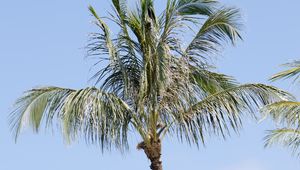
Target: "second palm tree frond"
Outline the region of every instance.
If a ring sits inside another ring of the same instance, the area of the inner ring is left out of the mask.
[[[292,78],[293,76],[294,80],[295,80],[299,79],[300,69],[300,61],[296,60],[296,61],[284,64],[282,65],[284,66],[290,68],[286,70],[278,73],[272,76],[270,80],[274,81],[277,80],[285,78]]]
[[[295,153],[300,157],[300,152],[299,148],[300,144],[300,103],[294,100],[289,101],[282,101],[273,103],[266,106],[261,110],[265,117],[270,116],[276,123],[284,127],[269,131],[268,135],[264,138],[266,143],[265,146],[270,146],[274,144],[280,144],[291,149],[293,153]],[[276,80],[284,78],[290,78],[294,77],[294,81],[298,80],[300,71],[300,64],[299,60],[294,62],[283,65],[290,67],[290,69],[280,72],[271,77],[271,80]]]
[[[275,144],[280,144],[288,148],[292,151],[292,153],[298,156],[300,156],[299,145],[300,147],[300,130],[296,129],[291,129],[284,128],[280,129],[277,129],[269,131],[268,135],[265,137],[266,143],[265,142],[265,147],[267,147],[271,146]]]

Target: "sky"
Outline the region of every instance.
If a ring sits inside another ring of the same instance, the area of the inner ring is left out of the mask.
[[[137,136],[132,136],[130,151],[123,155],[115,151],[102,153],[100,149],[95,146],[87,146],[84,141],[79,141],[67,146],[57,131],[42,131],[37,135],[25,130],[16,144],[8,126],[8,117],[14,102],[24,91],[34,87],[50,85],[73,88],[82,88],[92,85],[87,82],[91,74],[90,68],[92,61],[84,59],[88,33],[94,30],[92,19],[87,10],[87,5],[92,4],[103,17],[105,10],[111,10],[109,0],[79,0],[75,1],[67,0],[42,0],[30,0],[24,1],[10,0],[1,2],[0,9],[0,78],[0,170],[63,170],[70,169],[75,170],[90,169],[105,170],[128,169],[134,170],[149,169],[150,163],[142,151],[136,150],[136,144],[140,142]],[[299,0],[280,1],[262,0],[222,0],[225,4],[237,7],[241,9],[244,21],[243,40],[234,47],[227,47],[216,62],[219,71],[234,76],[240,83],[265,83],[277,86],[299,96],[299,89],[296,85],[290,85],[291,81],[282,81],[274,83],[267,82],[269,77],[282,69],[279,65],[298,58],[300,54],[299,46],[300,41]],[[274,128],[273,122],[269,121],[258,123],[252,120],[244,120],[244,126],[239,135],[233,135],[225,141],[217,137],[207,138],[207,145],[198,149],[178,142],[174,139],[168,138],[163,142],[162,161],[165,170],[180,170],[184,169],[197,170],[298,170],[300,166],[300,160],[291,156],[289,151],[279,146],[265,149],[263,140],[266,130]],[[166,0],[156,0],[156,4],[164,3]]]

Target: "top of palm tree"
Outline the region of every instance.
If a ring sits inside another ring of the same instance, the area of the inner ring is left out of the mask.
[[[77,90],[55,87],[45,87],[30,90],[16,102],[15,109],[11,115],[11,127],[17,139],[22,128],[29,124],[36,132],[40,129],[44,121],[47,128],[55,119],[61,125],[64,136],[69,142],[80,136],[84,136],[87,142],[98,143],[104,148],[109,149],[113,146],[121,150],[128,149],[127,137],[129,132],[133,131],[138,133],[146,144],[150,141],[161,139],[166,135],[176,135],[181,140],[185,140],[189,143],[198,145],[204,142],[205,136],[212,134],[227,136],[231,129],[238,131],[241,126],[241,119],[244,114],[248,113],[253,116],[255,111],[263,105],[287,99],[291,97],[288,93],[273,87],[261,84],[248,84],[240,85],[236,80],[229,76],[215,72],[211,66],[210,58],[222,50],[224,43],[235,44],[240,38],[240,14],[239,9],[224,7],[214,0],[167,0],[165,10],[158,16],[154,7],[153,0],[139,0],[136,9],[128,9],[126,0],[112,0],[114,13],[109,16],[110,20],[118,25],[119,32],[113,35],[107,25],[90,5],[89,10],[95,19],[95,23],[101,32],[91,34],[91,39],[87,47],[89,55],[98,57],[101,68],[93,77],[96,81],[96,86]],[[187,42],[185,32],[196,32],[191,41]]]

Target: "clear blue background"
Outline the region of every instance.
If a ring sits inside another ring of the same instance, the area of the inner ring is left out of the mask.
[[[25,1],[9,0],[1,1],[0,8],[0,124],[0,170],[77,170],[90,169],[106,170],[129,169],[134,170],[149,169],[149,163],[142,151],[138,151],[134,148],[139,141],[138,137],[133,136],[130,152],[124,155],[114,152],[102,154],[99,148],[85,145],[84,140],[69,146],[65,145],[58,132],[43,131],[40,135],[33,134],[29,131],[25,131],[21,136],[16,145],[8,127],[8,115],[15,100],[26,90],[36,86],[53,85],[74,88],[82,88],[88,85],[87,81],[91,74],[89,70],[92,62],[83,59],[85,52],[83,48],[87,40],[87,36],[94,28],[90,22],[92,18],[89,14],[87,8],[88,4],[94,4],[99,13],[103,15],[105,10],[111,10],[109,0],[88,1],[54,0],[29,0]],[[244,41],[234,48],[228,47],[217,62],[218,70],[227,74],[235,76],[241,83],[254,82],[268,83],[267,78],[281,69],[277,66],[300,56],[300,25],[299,21],[300,13],[300,0],[281,1],[267,0],[262,1],[256,0],[228,0],[223,2],[241,8],[245,22]],[[184,169],[193,170],[300,170],[299,159],[293,158],[288,151],[280,147],[275,147],[268,149],[263,148],[263,138],[267,129],[273,128],[272,122],[265,122],[258,124],[250,120],[246,120],[244,128],[239,135],[234,135],[226,141],[220,140],[217,136],[209,139],[206,147],[200,147],[199,149],[178,143],[176,139],[169,139],[163,142],[163,161],[165,170],[180,170]],[[279,82],[273,84],[298,95],[297,84],[292,86],[287,82]],[[166,1],[155,0],[161,4]]]

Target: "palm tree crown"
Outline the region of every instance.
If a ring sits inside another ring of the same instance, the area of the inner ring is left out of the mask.
[[[287,147],[291,149],[294,154],[300,156],[300,152],[299,148],[300,144],[300,103],[295,100],[288,101],[282,101],[273,103],[266,106],[261,110],[266,116],[270,115],[275,122],[283,126],[284,127],[273,130],[270,130],[268,135],[265,138],[266,142],[265,145],[266,147],[271,146],[274,144],[280,144]],[[300,61],[296,61],[289,63],[283,65],[289,68],[284,71],[278,73],[272,76],[271,79],[273,81],[281,79],[292,78],[296,81],[299,79],[300,71]]]
[[[75,140],[79,136],[84,136],[89,143],[99,143],[103,150],[114,147],[123,151],[128,148],[128,133],[132,131],[137,132],[141,137],[142,142],[137,147],[143,149],[152,163],[151,169],[161,169],[160,154],[160,141],[167,135],[177,135],[179,140],[198,145],[203,143],[207,134],[215,134],[225,137],[231,129],[238,130],[241,125],[241,116],[245,113],[252,113],[261,106],[286,99],[290,96],[279,89],[261,84],[248,84],[240,85],[230,76],[214,72],[211,62],[211,57],[219,53],[225,43],[235,44],[241,37],[239,31],[241,26],[239,9],[223,7],[215,0],[167,0],[165,10],[158,16],[155,11],[153,0],[139,0],[136,9],[129,9],[126,0],[112,0],[114,13],[109,15],[109,19],[119,27],[119,34],[113,35],[107,25],[90,5],[89,10],[95,19],[95,23],[101,32],[91,34],[91,39],[87,47],[89,56],[96,56],[103,67],[92,78],[96,80],[96,86],[78,90],[55,87],[46,87],[29,90],[25,95],[16,102],[15,110],[11,115],[11,124],[17,138],[20,130],[28,124],[37,132],[45,121],[46,128],[56,119],[61,125],[65,138],[69,141]],[[186,43],[186,32],[195,32],[190,42]]]

